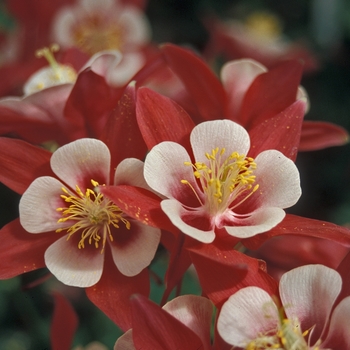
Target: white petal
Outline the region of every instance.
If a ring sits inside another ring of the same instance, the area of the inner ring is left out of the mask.
[[[118,24],[122,26],[124,33],[123,41],[128,45],[136,45],[138,46],[146,44],[150,41],[151,35],[151,30],[150,25],[146,17],[140,10],[135,7],[129,6],[125,6],[120,13]]]
[[[226,342],[232,345],[245,348],[248,343],[258,337],[259,333],[265,333],[277,329],[278,321],[278,310],[272,299],[267,292],[257,287],[247,287],[240,290],[229,298],[224,304],[218,318],[217,328],[220,335]]]
[[[341,290],[342,282],[340,275],[334,270],[322,265],[306,265],[289,271],[282,276],[280,282],[280,294],[281,300],[285,308],[286,315],[290,318],[297,317],[301,324],[303,332],[304,331],[316,325],[312,335],[318,339],[328,319],[334,302]]]
[[[79,250],[76,238],[74,236],[67,241],[67,237],[62,237],[50,246],[46,251],[44,256],[46,265],[52,274],[60,281],[66,285],[80,287],[89,287],[95,284],[99,281],[102,274],[104,257],[100,250],[95,248],[94,246],[87,246]]]
[[[250,139],[246,130],[238,124],[229,120],[217,120],[211,121],[203,122],[196,126],[192,131],[190,138],[191,143],[194,154],[195,160],[201,162],[208,163],[208,160],[205,155],[207,153],[211,153],[213,149],[219,148],[219,150],[225,148],[225,153],[223,157],[227,157],[233,152],[237,152],[240,154],[247,154],[250,147]]]
[[[61,182],[54,178],[46,176],[38,178],[32,183],[24,193],[19,204],[19,215],[21,224],[25,230],[31,233],[39,233],[52,231],[64,226],[64,224],[56,222],[63,216],[56,210],[58,208],[63,206],[63,202],[60,196],[64,194],[62,190],[63,185]]]
[[[271,207],[265,207],[259,209],[255,211],[247,218],[235,218],[236,223],[237,221],[237,226],[231,225],[233,226],[224,226],[227,232],[231,235],[235,237],[242,238],[248,238],[267,231],[274,227],[282,221],[285,217],[285,213],[283,209]]]
[[[106,78],[111,70],[112,70],[121,62],[122,58],[122,54],[117,50],[105,50],[97,53],[93,55],[83,67],[80,71],[82,71],[91,66],[93,72]]]
[[[114,185],[130,185],[139,187],[147,189],[150,189],[143,175],[144,166],[144,162],[138,159],[134,158],[126,158],[119,163],[116,169],[115,174],[114,181]]]
[[[87,186],[91,187],[90,180],[98,181],[100,185],[108,184],[110,171],[110,153],[108,147],[101,141],[94,139],[85,138],[74,141],[61,147],[54,152],[51,158],[51,167],[55,174],[74,190],[77,184],[84,193]]]
[[[250,198],[257,202],[257,207],[263,206],[272,207],[287,208],[295,204],[301,196],[300,179],[299,172],[293,161],[286,157],[280,152],[276,150],[267,150],[258,155],[255,160],[257,167],[253,174],[256,175],[256,180],[255,184],[259,184],[259,190]]]
[[[215,237],[215,233],[213,228],[210,222],[210,218],[205,218],[205,213],[201,210],[188,210],[181,205],[177,200],[163,200],[161,203],[161,208],[169,218],[172,223],[185,234],[203,243],[210,243],[214,241]],[[191,222],[193,222],[193,226],[183,221],[183,217],[189,217]],[[198,226],[202,226],[203,225],[202,229]]]
[[[128,240],[123,242],[122,244],[118,244],[118,238],[116,237],[115,241],[110,244],[111,249],[114,262],[120,272],[127,276],[134,276],[138,274],[151,263],[159,244],[160,238],[160,230],[156,228],[142,224],[132,220],[130,231],[126,232],[129,236]],[[118,235],[118,228],[117,231]]]
[[[221,71],[221,79],[226,90],[229,102],[229,110],[232,114],[230,118],[234,119],[237,114],[240,110],[243,99],[248,89],[257,76],[267,71],[265,67],[259,63],[251,59],[243,59],[241,60],[236,60],[228,62],[224,65]]]
[[[133,52],[131,53],[125,52],[120,63],[115,66],[110,68],[105,77],[107,82],[110,86],[117,87],[121,86],[125,84],[132,79],[135,74],[142,68],[145,62],[145,56],[140,52]]]
[[[118,338],[116,342],[113,350],[136,350],[136,349],[133,342],[132,333],[132,329],[130,329],[120,337]]]
[[[52,29],[52,33],[53,41],[58,43],[62,47],[66,48],[74,45],[74,42],[72,34],[72,28],[76,21],[76,17],[75,13],[74,8],[70,7],[64,7],[60,10],[59,10],[53,20]]]
[[[350,348],[350,334],[349,330],[350,310],[350,297],[346,297],[337,305],[332,314],[328,333],[324,342],[322,342],[322,348],[331,348],[335,350],[348,349]]]
[[[28,79],[26,83],[23,87],[24,94],[29,95],[50,87],[59,85],[68,84],[74,84],[76,80],[77,75],[73,68],[67,65],[63,65],[59,64],[55,69],[49,66],[41,69],[37,71]]]
[[[144,168],[144,176],[147,183],[153,190],[169,198],[175,198],[180,201],[188,193],[192,192],[189,186],[181,183],[183,179],[188,180],[195,189],[197,193],[201,192],[198,188],[197,184],[194,178],[192,167],[184,165],[184,162],[192,162],[185,148],[178,144],[173,142],[163,142],[153,147],[146,157]],[[193,193],[190,194],[192,197]]]

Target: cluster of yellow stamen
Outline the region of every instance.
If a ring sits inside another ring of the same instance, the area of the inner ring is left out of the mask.
[[[261,350],[265,349],[286,350],[309,350],[309,347],[305,339],[309,332],[309,329],[302,333],[298,319],[291,320],[285,317],[283,307],[279,311],[279,320],[278,329],[273,331],[268,332],[268,334],[261,334],[255,339],[249,342],[245,348],[247,350]],[[319,350],[317,343],[313,349],[315,350]]]
[[[91,55],[104,50],[120,50],[123,43],[122,36],[122,28],[114,21],[106,20],[97,15],[88,17],[83,21],[77,23],[72,32],[72,36],[76,46],[88,54]]]
[[[123,213],[120,208],[107,199],[102,194],[88,188],[84,194],[80,188],[76,185],[75,194],[73,194],[63,187],[62,190],[65,194],[60,197],[70,206],[63,208],[57,208],[57,211],[62,212],[62,218],[58,219],[58,223],[68,223],[67,227],[57,229],[56,232],[67,230],[68,235],[67,240],[77,231],[81,231],[81,238],[78,244],[78,249],[85,248],[85,239],[88,239],[89,244],[94,244],[97,249],[102,238],[102,247],[101,254],[104,250],[107,237],[113,242],[113,238],[110,225],[118,229],[121,221],[127,227],[125,228],[130,229],[130,222],[123,217]],[[96,187],[100,184],[91,179],[92,186]]]
[[[210,153],[204,154],[208,160],[207,164],[202,162],[197,162],[193,164],[189,162],[183,162],[187,166],[192,166],[194,170],[194,175],[199,181],[207,200],[203,203],[193,187],[188,180],[181,180],[182,183],[190,186],[195,193],[201,205],[205,205],[212,214],[222,212],[228,208],[232,209],[236,207],[248,198],[258,189],[259,185],[253,186],[256,176],[252,174],[256,168],[256,164],[253,158],[234,152],[225,157],[225,148],[220,149],[217,147]],[[238,198],[241,200],[238,203],[233,201]],[[242,197],[243,192],[247,195]]]

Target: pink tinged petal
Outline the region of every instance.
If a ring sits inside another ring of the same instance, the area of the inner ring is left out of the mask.
[[[19,219],[16,219],[3,227],[0,231],[2,242],[0,246],[0,255],[2,258],[0,273],[0,279],[8,279],[30,271],[45,267],[44,257],[44,253],[48,247],[62,235],[57,233],[57,234],[51,232],[46,234],[36,235],[31,234],[24,230],[19,221]]]
[[[119,87],[125,84],[130,81],[139,70],[144,66],[145,62],[145,58],[142,52],[132,52],[130,53],[124,53],[121,62],[116,66],[111,68],[106,76],[106,80],[109,85],[113,87]]]
[[[233,219],[234,221],[232,226],[224,226],[229,235],[240,238],[248,238],[267,231],[274,227],[278,224],[284,219],[285,215],[284,210],[279,208],[273,207],[263,207],[265,208],[260,208],[253,212],[246,218],[241,218],[237,217]]]
[[[91,186],[91,179],[98,182],[102,185],[109,182],[110,160],[111,159],[109,150],[103,142],[95,139],[89,139],[79,139],[61,147],[54,152],[51,158],[51,165],[53,172],[74,190],[77,184],[84,193],[87,186]]]
[[[19,210],[20,222],[25,230],[31,233],[39,233],[57,230],[59,228],[66,226],[67,224],[57,222],[62,216],[61,212],[57,211],[57,208],[63,207],[63,201],[60,196],[64,194],[62,190],[63,184],[55,178],[46,176],[35,179],[23,195],[19,204]]]
[[[300,151],[305,151],[316,150],[334,146],[340,146],[345,144],[349,142],[349,135],[347,131],[343,128],[337,125],[331,123],[318,121],[304,121],[302,127],[300,143],[299,148]]]
[[[121,161],[118,165],[115,172],[114,181],[114,185],[130,185],[139,187],[147,189],[150,189],[143,175],[144,164],[141,160],[134,158],[128,158]]]
[[[278,310],[269,294],[263,290],[257,287],[246,287],[233,294],[224,304],[220,313],[217,324],[219,334],[226,342],[232,345],[245,348],[249,342],[257,338],[259,334],[277,331],[278,319]]]
[[[186,205],[199,206],[200,204],[189,185],[181,183],[181,180],[188,180],[199,195],[201,192],[194,177],[192,167],[184,165],[184,162],[192,162],[185,148],[178,144],[173,142],[163,142],[153,147],[146,157],[144,169],[144,176],[147,183],[152,189],[168,198],[175,198]]]
[[[67,350],[71,349],[72,343],[74,336],[76,330],[78,326],[78,318],[73,308],[69,302],[62,295],[58,293],[54,293],[53,295],[55,302],[54,312],[52,321],[50,334],[51,346],[51,350]]]
[[[122,61],[122,56],[120,52],[116,50],[104,50],[94,54],[82,68],[81,71],[85,70],[85,69],[90,67],[93,72],[106,78],[111,70],[112,70]]]
[[[194,155],[196,161],[207,163],[208,161],[205,155],[206,153],[210,154],[213,149],[219,148],[219,152],[224,147],[226,151],[223,157],[228,156],[233,152],[237,152],[240,154],[247,154],[250,146],[250,141],[248,133],[243,127],[236,123],[229,120],[216,120],[214,121],[204,122],[196,126],[193,130],[190,137],[192,147]]]
[[[184,324],[198,335],[202,341],[203,345],[203,350],[210,350],[211,348],[210,333],[211,323],[213,312],[213,305],[209,299],[203,297],[192,295],[184,295],[176,298],[167,303],[163,308],[178,320]]]
[[[196,210],[189,210],[183,207],[179,201],[175,200],[163,200],[161,203],[161,207],[164,212],[169,218],[173,225],[175,226],[185,234],[203,243],[209,243],[213,242],[215,238],[215,234],[213,226],[210,221],[210,218],[206,217],[206,213],[202,209]]]
[[[330,324],[328,333],[326,337],[322,343],[322,348],[330,348],[334,350],[341,350],[350,348],[350,334],[349,330],[350,308],[350,297],[347,297],[340,302],[334,310],[331,316]]]
[[[84,288],[89,287],[97,283],[101,277],[103,268],[104,254],[93,246],[87,246],[79,250],[77,240],[72,237],[67,241],[67,237],[62,237],[51,245],[48,248],[45,253],[45,262],[47,267],[50,271],[58,280],[67,285]]]
[[[274,150],[269,150],[261,153],[255,158],[255,160],[257,167],[253,174],[256,176],[256,184],[259,184],[259,188],[256,193],[252,195],[251,199],[256,202],[256,206],[287,208],[295,204],[301,196],[300,179],[299,172],[293,161],[286,157],[278,151]]]
[[[132,221],[130,230],[119,228],[117,231],[116,236],[118,236],[118,230],[123,230],[123,232],[128,237],[120,244],[118,244],[118,237],[110,244],[114,263],[122,274],[126,276],[134,276],[138,274],[151,263],[152,259],[153,259],[159,244],[161,234],[159,229],[149,226],[144,225],[136,221]]]
[[[223,67],[221,71],[221,80],[225,88],[228,98],[229,103],[229,107],[228,118],[235,120],[239,111],[245,94],[249,87],[253,81],[258,75],[263,73],[267,71],[265,67],[259,63],[253,60],[249,59],[244,59],[240,60],[236,60],[226,63]]]
[[[280,295],[283,306],[284,305],[286,314],[288,318],[297,317],[301,324],[301,328],[304,332],[314,326],[315,327],[312,333],[312,342],[320,338],[322,331],[326,325],[330,315],[331,310],[336,299],[341,290],[342,282],[340,275],[334,270],[322,265],[306,265],[292,270],[286,273],[281,277],[280,284]]]
[[[113,350],[136,350],[135,346],[134,345],[132,334],[132,330],[130,329],[120,337],[117,340],[114,346]]]

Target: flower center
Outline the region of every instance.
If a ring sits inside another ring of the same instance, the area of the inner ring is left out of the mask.
[[[198,179],[205,196],[205,203],[203,203],[193,187],[187,180],[181,180],[182,183],[190,186],[195,193],[201,205],[205,206],[209,212],[214,215],[218,213],[222,213],[227,209],[233,209],[239,205],[254,193],[258,189],[259,185],[253,186],[256,177],[252,173],[257,168],[253,158],[234,152],[225,158],[225,147],[220,150],[217,146],[210,154],[206,152],[207,163],[197,162],[193,164],[189,162],[183,162],[187,166],[192,166],[194,175]]]
[[[282,26],[279,19],[274,15],[270,13],[266,12],[254,12],[245,19],[245,24],[249,31],[255,36],[259,37],[259,39],[274,41],[278,39],[281,35],[282,31]]]
[[[120,50],[122,46],[123,42],[122,38],[123,34],[122,28],[114,22],[97,15],[87,17],[85,20],[80,22],[74,27],[72,35],[75,45],[87,54],[92,55],[100,51],[107,50]]]
[[[285,317],[284,309],[283,307],[279,309],[278,314],[279,321],[277,330],[273,330],[265,334],[261,334],[255,339],[251,341],[246,345],[245,350],[261,350],[265,349],[288,350],[308,350],[309,348],[305,339],[309,332],[309,330],[302,333],[300,323],[297,318],[293,319],[289,319]],[[315,350],[319,350],[317,343],[313,349]],[[268,315],[265,317],[269,317]]]
[[[130,222],[123,217],[123,213],[120,208],[107,199],[102,194],[90,189],[86,189],[85,195],[78,186],[76,186],[76,193],[72,194],[66,189],[62,187],[64,194],[60,197],[70,206],[63,208],[57,208],[57,211],[62,212],[62,218],[58,219],[58,223],[63,223],[67,222],[67,227],[57,229],[56,232],[67,230],[68,235],[67,240],[77,231],[81,231],[81,238],[78,244],[78,249],[85,248],[85,239],[87,239],[89,244],[94,243],[95,247],[99,248],[100,241],[102,238],[102,247],[101,254],[104,250],[107,238],[113,241],[110,224],[118,229],[121,221],[127,227],[125,228],[130,229]],[[96,181],[91,180],[92,185],[95,187],[99,185]]]

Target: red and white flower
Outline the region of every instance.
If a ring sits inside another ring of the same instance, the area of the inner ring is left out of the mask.
[[[157,192],[166,197],[161,203],[162,209],[176,227],[186,234],[204,243],[211,243],[215,238],[216,234],[222,229],[232,236],[240,238],[247,238],[269,230],[283,220],[285,213],[283,209],[295,205],[301,194],[299,174],[294,163],[277,150],[267,150],[262,152],[254,159],[249,157],[250,139],[246,130],[235,122],[227,120],[217,120],[202,123],[196,126],[191,133],[190,140],[194,158],[194,163],[186,149],[178,143],[166,141],[159,144],[152,148],[145,160],[144,176],[149,186]]]
[[[325,349],[340,350],[350,348],[350,334],[348,330],[348,321],[350,314],[350,297],[345,298],[335,305],[336,300],[342,288],[342,278],[336,271],[322,265],[307,265],[287,272],[281,278],[279,287],[280,301],[276,298],[272,298],[267,292],[257,287],[246,287],[233,294],[223,306],[218,319],[218,332],[224,340],[235,347],[247,349],[311,349],[318,350]]]
[[[136,159],[126,159],[119,163],[115,171],[111,172],[111,157],[109,149],[103,142],[93,139],[81,139],[63,146],[53,153],[50,162],[52,170],[57,177],[45,176],[37,178],[24,193],[21,199],[19,207],[21,224],[26,231],[35,234],[47,233],[51,235],[57,235],[57,240],[45,250],[45,262],[48,268],[59,280],[68,285],[83,287],[88,287],[97,283],[102,275],[105,254],[112,254],[114,263],[122,274],[126,276],[135,276],[148,266],[155,254],[160,238],[160,230],[132,220],[125,216],[121,209],[99,192],[98,187],[112,183],[117,184],[130,184],[142,187],[147,187],[142,176],[142,162]]]
[[[121,1],[113,0],[103,0],[98,2],[89,0],[81,0],[75,5],[64,7],[57,13],[53,23],[53,40],[64,48],[73,47],[77,47],[88,54],[92,55],[100,51],[107,50],[118,50],[124,53],[137,50],[144,45],[149,43],[151,34],[150,27],[147,19],[141,10],[135,6],[125,4]]]

